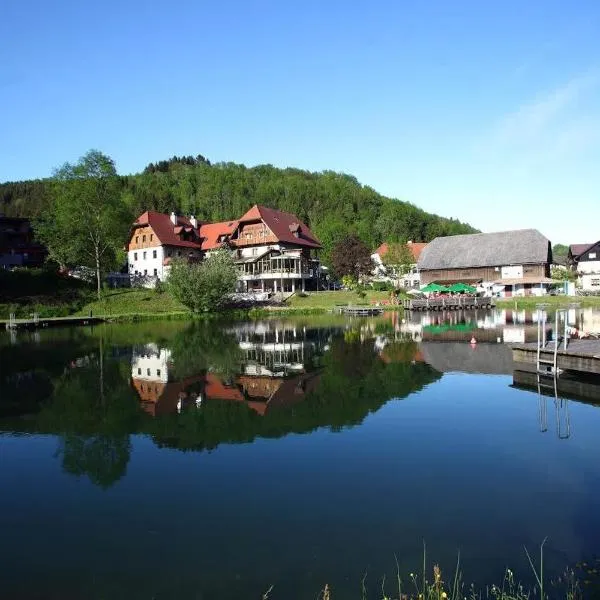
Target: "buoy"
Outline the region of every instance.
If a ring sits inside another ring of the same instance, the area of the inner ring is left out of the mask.
[[[471,339],[470,344],[473,346],[477,344],[477,341],[475,337],[473,336]]]

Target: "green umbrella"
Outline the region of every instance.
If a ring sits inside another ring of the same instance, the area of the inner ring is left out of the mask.
[[[427,293],[434,292],[448,292],[449,290],[448,288],[442,285],[435,283],[430,283],[423,288],[421,288],[421,292]]]
[[[457,293],[469,293],[473,294],[477,292],[476,288],[463,283],[455,283],[449,287],[449,291]]]

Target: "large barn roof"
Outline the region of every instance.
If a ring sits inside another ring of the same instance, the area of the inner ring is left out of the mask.
[[[551,250],[549,240],[535,229],[518,230],[502,232],[461,235],[436,238],[423,249],[418,262],[419,269],[424,270],[488,267],[507,265],[536,264],[550,262],[551,258]]]

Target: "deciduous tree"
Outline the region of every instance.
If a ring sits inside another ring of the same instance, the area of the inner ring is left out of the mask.
[[[121,198],[121,187],[112,158],[92,149],[74,164],[66,163],[55,171],[53,182],[53,197],[47,211],[35,225],[38,238],[47,245],[50,257],[63,266],[87,266],[95,270],[98,297],[100,296],[102,273],[116,265],[117,257],[125,242],[132,218]]]
[[[358,236],[352,234],[337,244],[333,249],[331,258],[333,270],[338,277],[351,276],[358,282],[365,276],[370,274],[373,269],[373,264],[371,258],[371,254],[367,246],[361,240]]]

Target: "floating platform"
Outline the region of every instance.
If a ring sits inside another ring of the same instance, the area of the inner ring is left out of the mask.
[[[100,317],[53,317],[51,318],[12,319],[0,322],[5,324],[7,330],[29,329],[34,329],[61,326],[79,326],[99,324],[105,322],[105,319]]]
[[[587,373],[600,374],[600,339],[574,339],[568,341],[566,349],[562,343],[558,348],[556,365],[559,370]],[[537,343],[516,344],[512,345],[513,362],[537,365],[537,354],[538,350]],[[554,356],[554,342],[550,341],[540,351],[540,361],[546,364],[552,363]]]
[[[453,310],[490,309],[495,307],[494,299],[483,297],[439,297],[437,298],[425,299],[421,298],[405,299],[403,302],[403,309],[411,311],[430,311]]]
[[[381,307],[371,306],[363,305],[365,306],[342,306],[338,307],[340,312],[347,315],[354,316],[374,316],[379,315],[383,313],[383,309]]]

